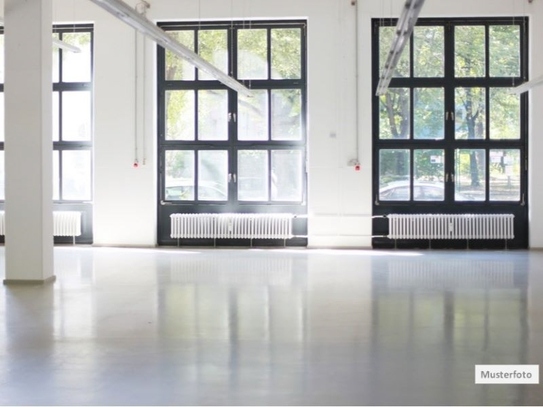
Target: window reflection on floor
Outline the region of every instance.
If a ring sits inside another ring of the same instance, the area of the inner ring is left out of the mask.
[[[32,405],[33,397],[40,397],[41,404],[54,404],[58,397],[71,404],[144,404],[207,404],[301,405],[305,404],[378,405],[459,405],[542,404],[534,387],[473,385],[474,364],[537,364],[541,357],[541,333],[538,302],[541,295],[541,253],[526,252],[425,251],[219,250],[56,248],[57,283],[46,287],[5,287],[4,301],[0,301],[0,350],[6,357],[0,360],[0,378],[5,387],[0,398]],[[81,381],[93,388],[92,394],[80,395]],[[34,392],[22,391],[31,382]]]

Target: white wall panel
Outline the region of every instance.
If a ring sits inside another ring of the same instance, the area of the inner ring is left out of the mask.
[[[155,21],[308,18],[308,124],[309,222],[310,246],[370,246],[371,223],[366,216],[372,213],[371,166],[371,18],[398,16],[404,1],[359,1],[358,73],[356,69],[356,9],[349,0],[150,0],[149,18]],[[89,2],[81,0],[54,0],[53,19],[57,22],[95,22],[95,200],[94,223],[96,244],[121,245],[154,245],[156,240],[156,185],[155,60],[154,46],[150,43],[147,49],[145,87],[147,97],[145,107],[146,165],[133,169],[135,123],[144,124],[136,119],[135,107],[134,31]],[[420,17],[530,15],[532,50],[536,51],[534,38],[543,38],[543,3],[537,0],[530,4],[524,0],[497,2],[493,0],[471,1],[462,0],[457,2],[427,1]],[[543,149],[543,136],[538,135],[543,127],[543,115],[536,115],[543,103],[543,87],[531,93],[530,174],[543,173],[543,160],[535,159]],[[543,247],[543,201],[543,191],[532,178],[530,190],[531,241],[532,247]],[[531,70],[534,75],[543,73],[543,56],[532,53]],[[348,161],[359,156],[362,167],[358,173],[348,166]],[[339,221],[346,216],[357,216],[364,221],[354,223]],[[141,154],[143,128],[138,129]],[[330,222],[329,214],[336,216],[337,222]],[[322,236],[323,224],[325,230],[332,236]],[[138,72],[143,73],[142,61]],[[135,6],[135,0],[126,2]],[[356,110],[357,90],[359,103]]]

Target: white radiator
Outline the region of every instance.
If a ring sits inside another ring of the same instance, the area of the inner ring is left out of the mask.
[[[53,236],[69,236],[73,237],[81,235],[81,212],[73,211],[53,211]]]
[[[514,226],[513,228],[514,215],[510,214],[390,214],[386,216],[389,220],[389,233],[388,237],[392,239],[514,239]]]
[[[68,236],[73,237],[81,235],[81,212],[73,211],[53,211],[53,236]],[[0,235],[5,235],[5,215],[4,211],[0,211]]]
[[[216,238],[220,239],[224,238],[233,239],[288,239],[293,237],[292,230],[292,223],[294,216],[291,214],[232,214],[228,213],[222,214],[188,214],[176,213],[170,215],[171,223],[171,238]]]

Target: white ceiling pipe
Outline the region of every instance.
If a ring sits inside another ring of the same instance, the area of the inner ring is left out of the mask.
[[[80,53],[82,49],[78,47],[61,40],[56,38],[53,38],[53,46],[61,49],[76,53]]]
[[[396,25],[395,36],[391,45],[390,50],[377,86],[376,95],[380,96],[386,93],[395,69],[405,46],[409,41],[411,35],[425,0],[406,0],[402,13]]]
[[[63,41],[59,39],[54,38],[52,39],[53,45],[54,47],[59,48],[76,53],[80,53],[81,49],[78,47]],[[3,26],[4,22],[3,18],[0,18],[0,25]]]
[[[511,93],[517,94],[521,94],[530,90],[535,87],[542,85],[543,85],[543,75],[540,76],[525,83],[523,83],[523,84],[511,89]]]
[[[238,81],[226,74],[191,50],[184,46],[172,37],[168,36],[166,32],[133,9],[121,0],[90,0],[90,1],[153,40],[158,44],[179,56],[198,68],[212,76],[228,87],[246,96],[251,97],[252,95],[251,91]]]

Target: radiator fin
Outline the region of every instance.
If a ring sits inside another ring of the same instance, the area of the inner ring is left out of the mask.
[[[389,233],[388,237],[392,239],[514,239],[514,214],[390,214],[386,216],[389,220]]]
[[[232,214],[228,213],[222,214],[190,214],[176,213],[171,215],[170,214],[171,224],[170,238],[188,238],[197,239],[201,238],[226,239],[288,239],[293,237],[292,230],[292,223],[294,216],[291,214]]]
[[[68,236],[72,237],[81,235],[81,212],[75,211],[53,211],[53,236]]]

